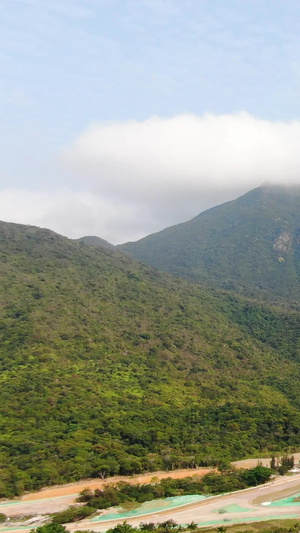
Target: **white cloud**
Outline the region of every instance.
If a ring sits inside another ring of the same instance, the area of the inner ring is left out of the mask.
[[[114,243],[137,239],[147,234],[188,219],[209,207],[234,198],[267,181],[275,183],[300,183],[300,122],[272,122],[256,118],[246,113],[218,116],[207,114],[201,117],[190,115],[182,115],[166,119],[155,117],[142,122],[135,121],[93,124],[70,146],[62,151],[62,157],[67,173],[64,187],[58,188],[54,183],[50,191],[31,192],[24,189],[6,189],[0,192],[0,219],[43,226],[73,238],[89,234],[97,235]]]
[[[137,210],[145,210],[144,219],[150,215],[148,232],[190,218],[206,208],[232,198],[267,181],[278,183],[300,183],[300,122],[272,122],[253,117],[245,112],[218,116],[209,114],[203,116],[183,115],[165,119],[156,117],[140,122],[135,121],[92,124],[63,154],[64,162],[72,172],[97,194],[123,205],[137,206]]]
[[[97,235],[114,243],[126,240],[129,234],[134,233],[138,239],[145,234],[147,228],[142,225],[140,231],[136,226],[136,222],[141,214],[134,206],[123,205],[113,200],[103,199],[99,196],[86,191],[75,192],[67,189],[58,189],[51,192],[36,192],[19,189],[5,189],[0,192],[0,219],[9,222],[34,225],[41,227],[45,227],[71,238],[76,238],[86,235]]]

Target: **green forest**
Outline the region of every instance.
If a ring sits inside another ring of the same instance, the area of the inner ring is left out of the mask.
[[[290,187],[265,185],[253,190],[238,198],[207,210],[190,220],[145,237],[139,241],[122,244],[118,248],[139,260],[184,279],[236,292],[248,296],[271,302],[289,303],[299,308],[300,296],[300,187],[295,185]]]
[[[226,466],[229,461],[255,455],[295,450],[300,446],[299,313],[295,310],[269,306],[228,293],[180,280],[139,263],[120,252],[69,240],[50,231],[16,224],[1,223],[0,251],[1,299],[0,334],[1,338],[0,411],[0,497],[10,497],[48,485],[95,477],[210,465]]]

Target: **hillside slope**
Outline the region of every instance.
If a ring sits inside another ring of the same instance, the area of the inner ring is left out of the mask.
[[[265,186],[254,190],[235,200],[205,211],[190,221],[174,226],[135,242],[122,245],[118,247],[142,262],[152,265],[162,270],[187,279],[226,289],[233,290],[251,297],[265,298],[271,300],[288,300],[299,304],[300,300],[300,186],[286,188],[273,186]]]
[[[251,454],[299,445],[300,410],[299,353],[300,326],[299,315],[270,308],[170,277],[119,253],[74,242],[47,230],[13,224],[0,223],[1,314],[0,319],[1,372],[0,377],[0,496],[8,496],[50,484],[115,473],[126,474],[147,470],[210,464]]]

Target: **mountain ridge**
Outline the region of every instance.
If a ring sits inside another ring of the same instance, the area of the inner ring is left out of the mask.
[[[114,245],[110,243],[106,240],[102,238],[95,236],[85,236],[75,240],[77,241],[84,244],[92,246],[101,247],[99,248],[115,249]]]
[[[250,191],[238,199],[214,207],[201,213],[189,221],[173,226],[135,242],[126,243],[117,247],[140,261],[151,265],[173,275],[212,286],[235,291],[251,297],[282,301],[289,299],[298,305],[300,297],[300,186],[287,187],[275,186],[264,186]]]

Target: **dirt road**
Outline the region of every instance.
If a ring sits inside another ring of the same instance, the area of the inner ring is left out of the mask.
[[[60,511],[75,503],[78,494],[85,488],[90,488],[91,490],[100,489],[108,483],[116,483],[119,481],[126,481],[133,484],[144,483],[150,483],[155,480],[160,480],[169,477],[177,479],[193,475],[198,475],[203,476],[212,470],[212,468],[199,468],[197,469],[183,469],[174,471],[164,472],[160,471],[132,476],[116,476],[104,479],[97,479],[81,481],[77,483],[70,484],[42,489],[41,491],[24,495],[21,499],[8,501],[2,501],[0,504],[0,512],[1,512],[11,517],[35,514],[45,514]]]

